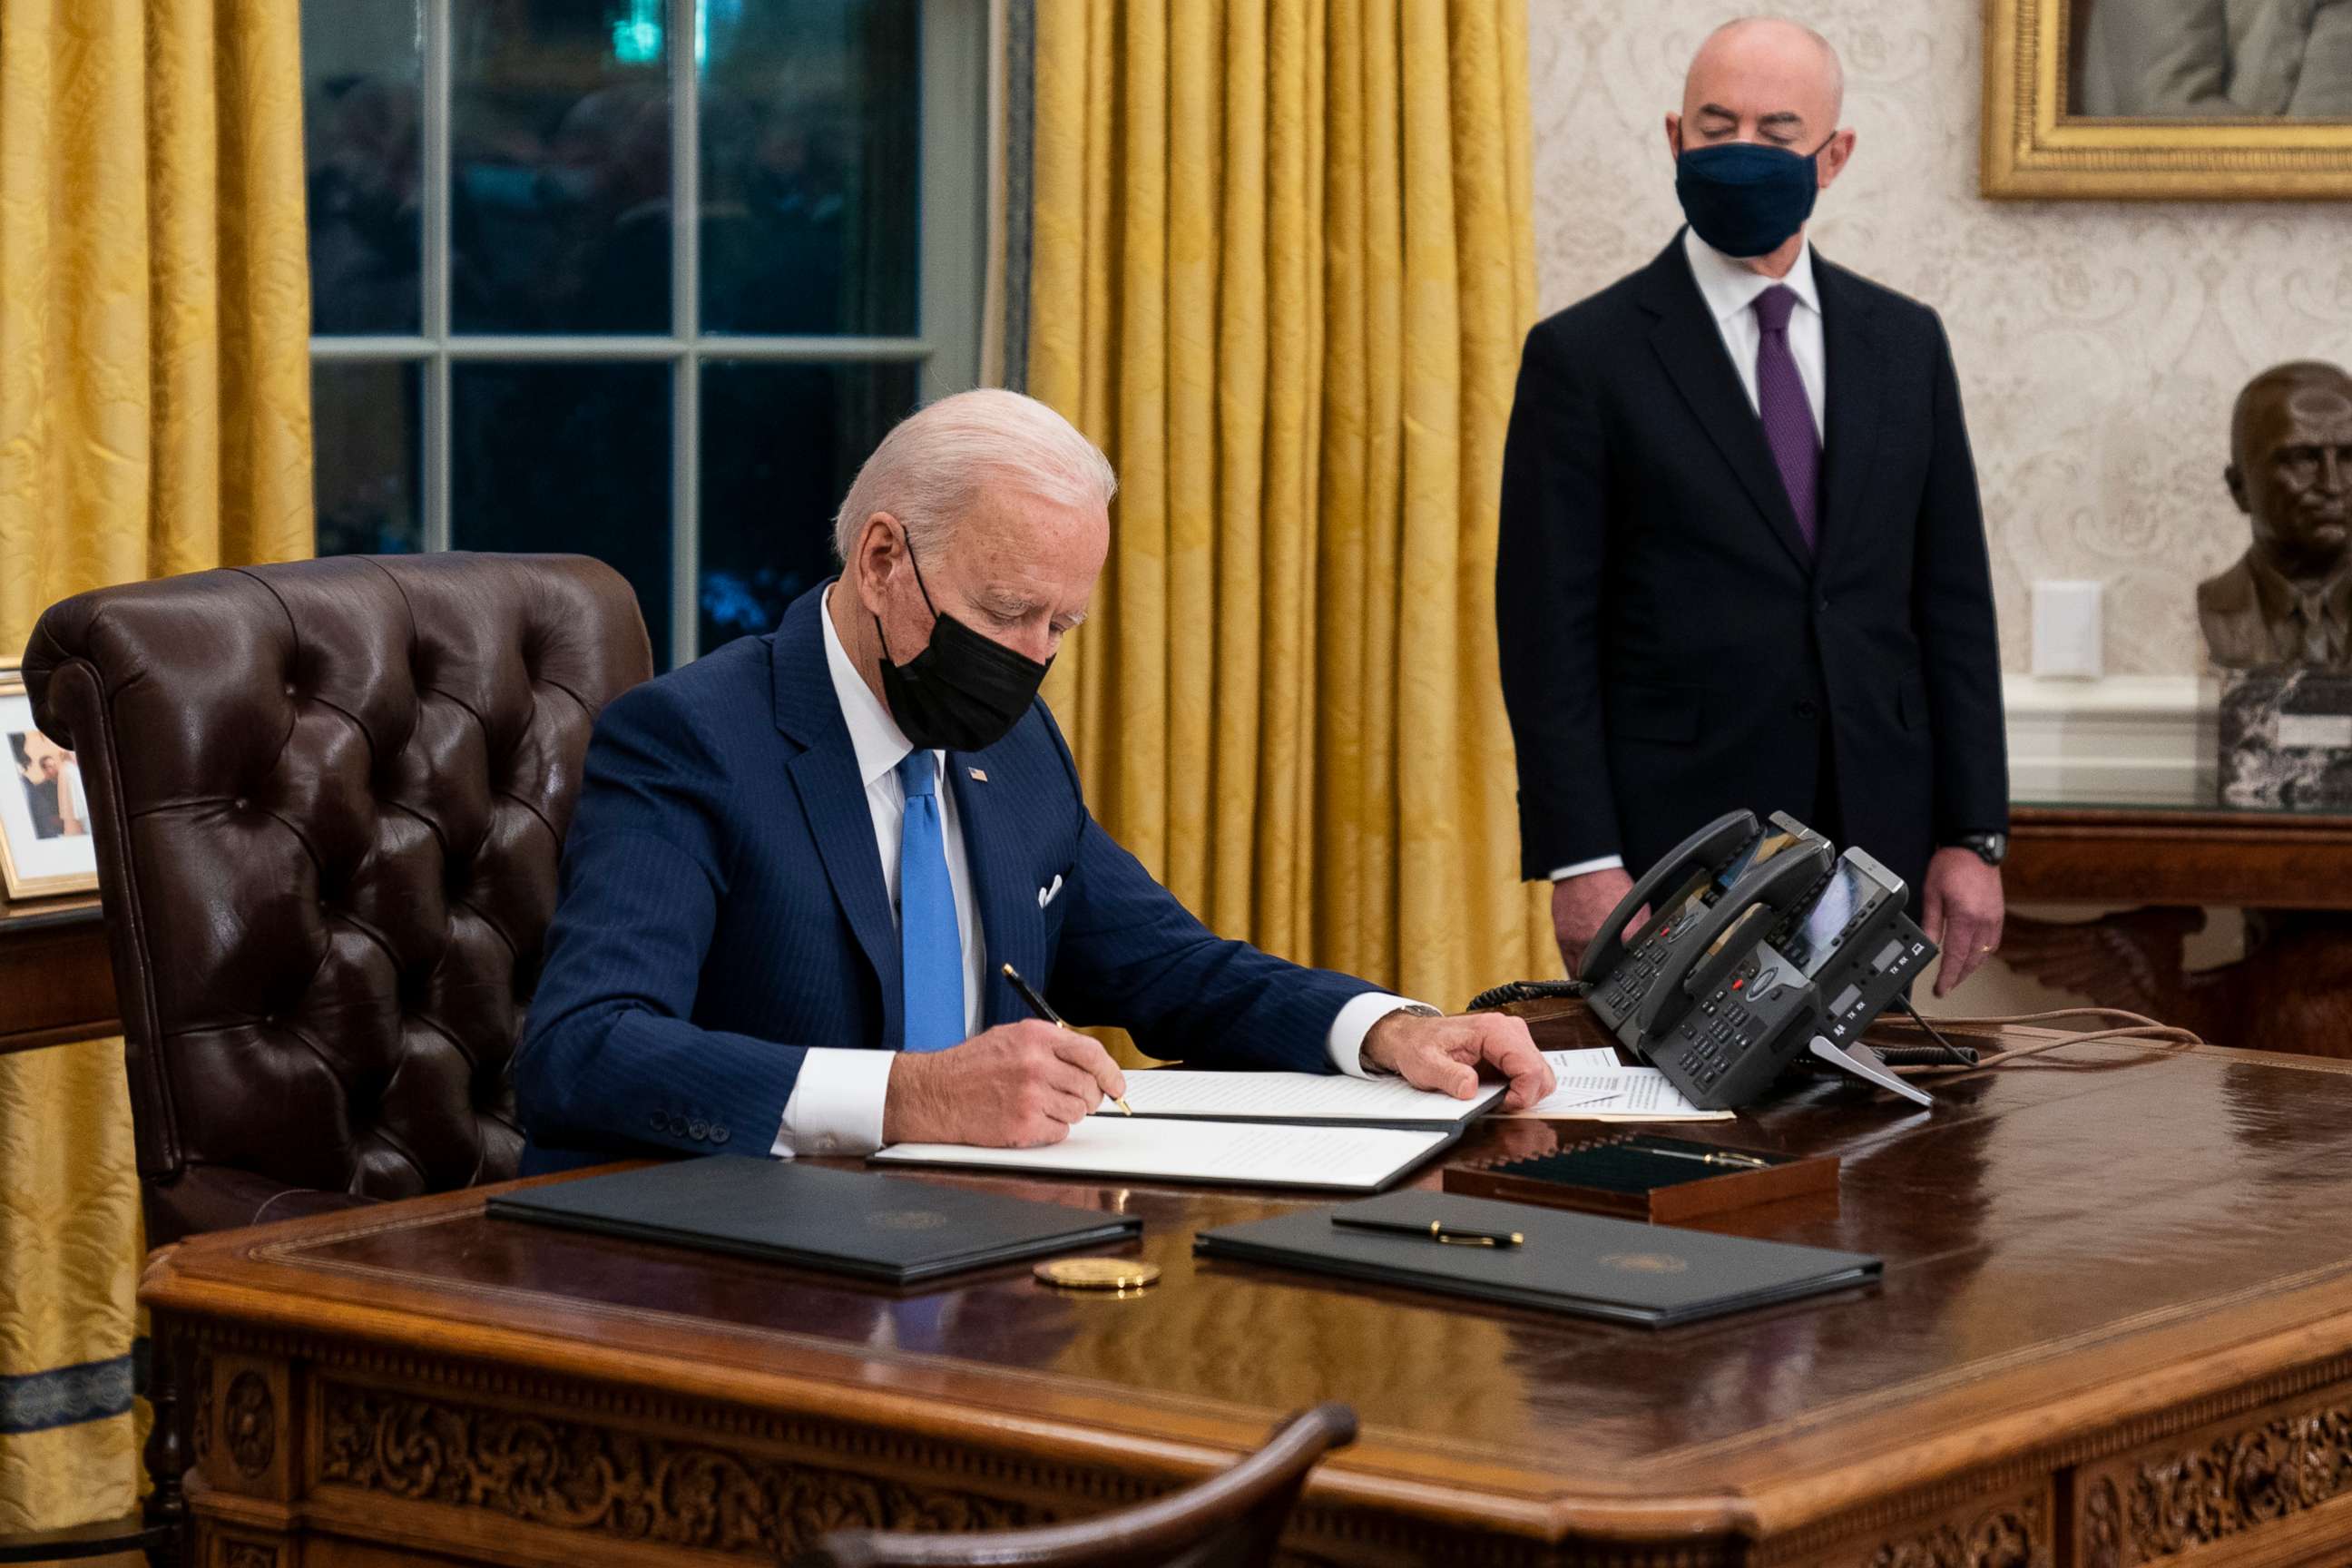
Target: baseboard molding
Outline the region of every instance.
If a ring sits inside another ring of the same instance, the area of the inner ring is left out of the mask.
[[[2003,679],[2011,796],[2017,803],[2190,805],[2211,801],[2217,749],[2216,683],[2198,677],[2116,676],[2093,680],[2043,679],[2012,674]]]

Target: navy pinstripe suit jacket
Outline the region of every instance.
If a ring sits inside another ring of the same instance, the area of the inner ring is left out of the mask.
[[[899,945],[862,782],[822,647],[823,587],[794,602],[773,635],[741,639],[608,704],[594,728],[581,799],[565,843],[559,902],[514,1074],[529,1173],[632,1152],[769,1153],[808,1046],[899,1049],[902,1035]],[[1009,961],[1075,1021],[1125,1026],[1147,1053],[1211,1067],[1328,1071],[1328,1028],[1348,999],[1375,987],[1345,975],[1298,967],[1211,933],[1090,817],[1066,746],[1042,700],[1002,742],[948,758],[988,958],[984,1019],[991,1026],[1029,1016],[996,966]],[[1041,909],[1038,895],[1060,876],[1063,888]]]

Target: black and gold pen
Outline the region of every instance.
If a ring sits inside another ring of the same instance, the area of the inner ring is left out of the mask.
[[[1416,1237],[1449,1245],[1498,1247],[1521,1246],[1525,1241],[1522,1232],[1490,1231],[1446,1225],[1434,1220],[1426,1225],[1356,1217],[1335,1214],[1331,1217],[1332,1225],[1351,1229]]]
[[[1714,1164],[1757,1169],[1769,1169],[1770,1163],[1763,1159],[1726,1151],[1705,1152],[1671,1149],[1647,1142],[1633,1142],[1623,1146],[1633,1151],[1660,1157],[1678,1158]]]
[[[1040,1018],[1059,1027],[1068,1028],[1066,1022],[1024,978],[1010,963],[1001,963],[1001,972],[1028,1005]],[[1114,1097],[1111,1101],[1124,1114],[1132,1115],[1131,1110],[1123,1099]]]

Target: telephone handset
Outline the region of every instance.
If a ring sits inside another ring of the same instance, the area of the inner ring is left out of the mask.
[[[1680,1025],[1697,997],[1711,994],[1729,977],[1732,968],[1819,885],[1830,868],[1832,855],[1827,843],[1815,842],[1781,854],[1748,872],[1723,898],[1704,912],[1686,941],[1679,943],[1664,962],[1651,991],[1633,1019],[1635,1050],[1647,1054],[1645,1044]]]
[[[1860,1037],[1866,1026],[1902,994],[1936,952],[1906,912],[1906,885],[1863,849],[1850,847],[1832,863],[1822,850],[1782,858],[1815,873],[1804,881],[1775,862],[1754,870],[1714,909],[1660,983],[1635,1045],[1688,1099],[1704,1109],[1734,1109],[1762,1095],[1793,1060],[1806,1055],[1924,1105],[1928,1096],[1889,1071]]]
[[[1724,816],[1679,844],[1641,878],[1595,934],[1579,967],[1592,1011],[1601,1023],[1638,1050],[1639,1030],[1632,1026],[1656,987],[1661,970],[1694,940],[1703,916],[1727,898],[1743,878],[1797,849],[1830,849],[1822,837],[1784,814],[1775,813],[1760,827],[1754,814],[1741,809]],[[1636,931],[1628,930],[1644,906],[1650,910],[1648,921]]]
[[[1872,1020],[1905,993],[1936,951],[1906,913],[1906,883],[1858,847],[1839,853],[1820,834],[1780,812],[1759,826],[1754,814],[1735,811],[1689,837],[1643,876],[1597,932],[1579,968],[1592,1014],[1624,1046],[1657,1067],[1685,1097],[1705,1110],[1738,1108],[1762,1095],[1792,1061],[1805,1056],[1925,1104],[1926,1094],[1892,1073],[1860,1037]],[[1651,916],[1637,931],[1629,929],[1645,905]]]
[[[1710,880],[1734,862],[1739,851],[1757,839],[1759,831],[1756,816],[1748,810],[1737,810],[1722,816],[1690,836],[1644,873],[1603,922],[1586,947],[1579,965],[1579,977],[1590,983],[1609,974],[1624,955],[1626,927],[1644,907],[1664,914],[1658,895],[1669,885],[1701,873]]]

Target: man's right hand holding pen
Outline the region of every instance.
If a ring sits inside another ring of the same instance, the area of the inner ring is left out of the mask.
[[[1001,971],[1038,1018],[990,1029],[950,1050],[900,1057],[894,1061],[885,1104],[884,1142],[955,1142],[995,1146],[1033,1147],[1062,1142],[1077,1121],[1097,1109],[1104,1096],[1129,1116],[1123,1074],[1097,1042],[1075,1031],[1009,963]]]
[[[882,1136],[886,1143],[938,1142],[1003,1147],[1035,1147],[1062,1142],[1078,1121],[1127,1091],[1123,1073],[1098,1041],[1040,1018],[993,1026],[945,1051],[899,1054],[892,1059],[884,1106]]]

